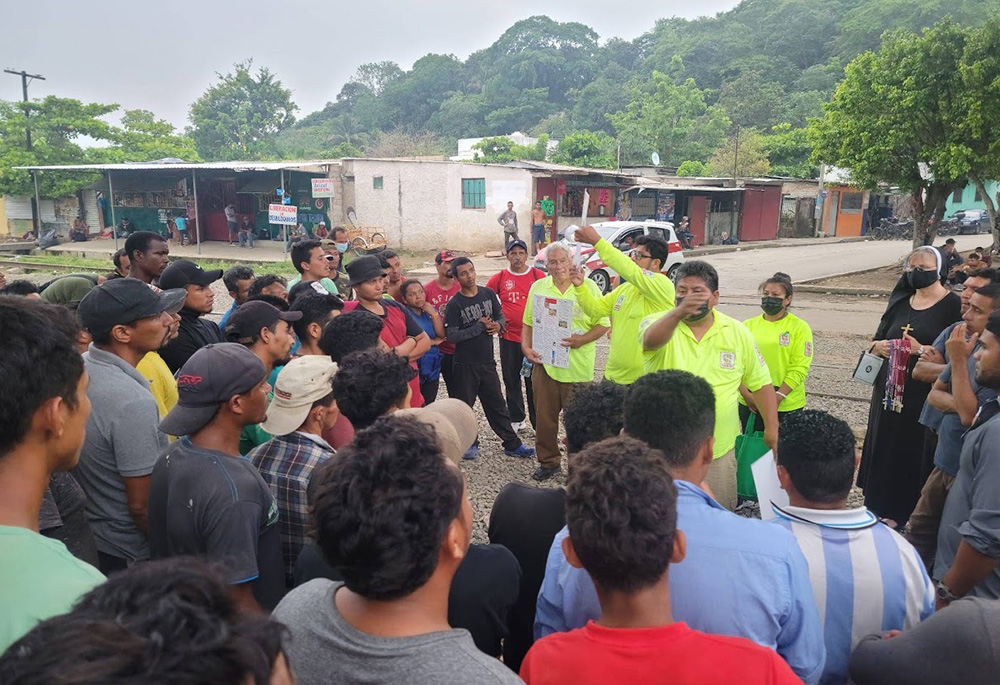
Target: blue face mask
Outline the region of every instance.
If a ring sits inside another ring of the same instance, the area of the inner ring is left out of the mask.
[[[346,243],[336,243],[337,250],[342,254],[346,252],[349,246],[349,243],[344,242]]]

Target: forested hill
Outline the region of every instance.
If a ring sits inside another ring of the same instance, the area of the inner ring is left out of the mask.
[[[306,116],[279,138],[280,154],[309,156],[358,151],[373,155],[452,153],[457,138],[508,134],[517,130],[564,139],[572,133],[592,132],[581,140],[605,155],[620,146],[622,163],[645,163],[655,149],[666,165],[709,161],[737,125],[757,130],[774,172],[804,174],[802,128],[809,117],[818,116],[843,74],[843,68],[856,54],[878,47],[883,31],[894,29],[921,30],[948,14],[959,24],[976,24],[997,8],[994,0],[745,0],[731,11],[692,20],[660,19],[650,31],[631,41],[601,37],[588,26],[536,16],[515,23],[493,44],[461,60],[452,55],[427,54],[405,72],[392,62],[364,64],[324,109]]]

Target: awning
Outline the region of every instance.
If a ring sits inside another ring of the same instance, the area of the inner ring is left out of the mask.
[[[55,171],[59,170],[72,171],[145,171],[153,170],[168,171],[188,171],[207,170],[240,172],[249,171],[265,171],[298,170],[321,174],[328,173],[328,166],[341,164],[339,159],[272,162],[244,161],[194,163],[182,162],[163,162],[104,164],[61,165],[41,166],[25,166],[13,167],[18,170]]]

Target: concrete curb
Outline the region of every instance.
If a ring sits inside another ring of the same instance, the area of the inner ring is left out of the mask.
[[[816,285],[816,283],[835,278],[870,273],[883,270],[886,266],[838,273],[818,278],[804,280],[795,284],[796,292],[819,294],[848,295],[879,297],[886,297],[891,294],[891,290],[863,288],[856,288],[848,286],[828,286]]]
[[[868,236],[853,236],[838,239],[818,238],[812,243],[784,243],[780,240],[770,241],[742,242],[736,245],[704,246],[684,251],[685,256],[705,256],[733,252],[762,249],[836,244],[843,243],[864,242],[870,240]]]

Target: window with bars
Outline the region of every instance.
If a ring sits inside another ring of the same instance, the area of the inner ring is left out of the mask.
[[[485,208],[486,204],[485,197],[485,178],[468,178],[462,180],[462,208],[473,208],[480,209]]]

